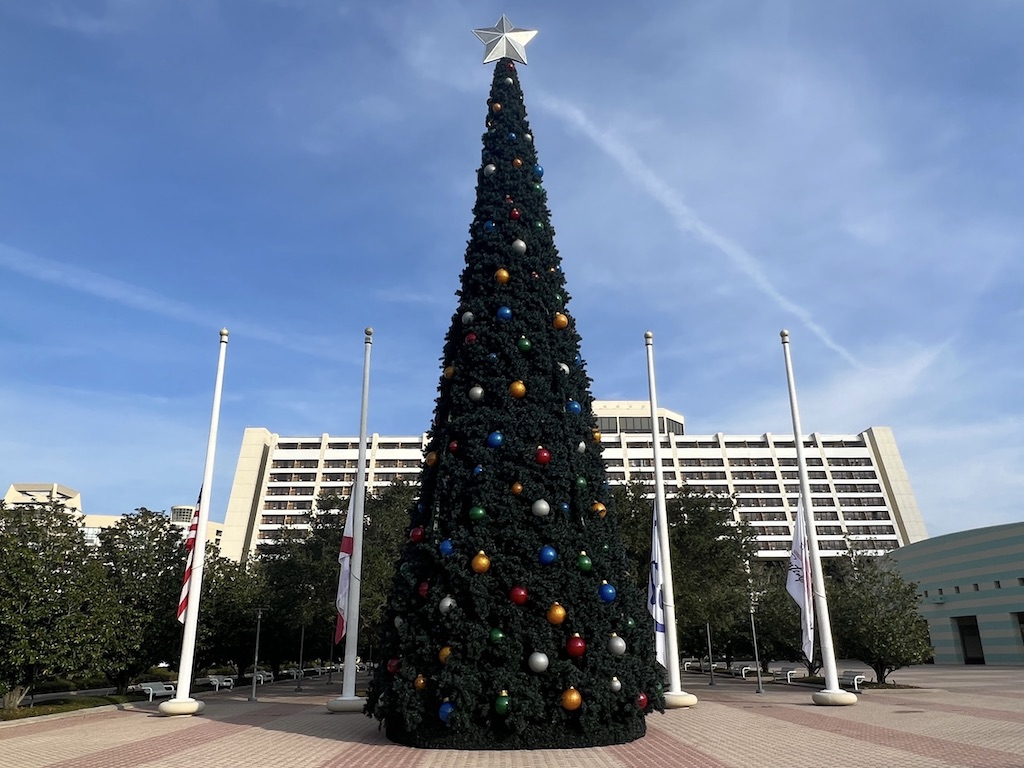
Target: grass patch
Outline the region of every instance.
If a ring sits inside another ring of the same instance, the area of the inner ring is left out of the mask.
[[[12,710],[0,709],[0,721],[9,721],[45,715],[68,712],[114,704],[121,704],[140,701],[148,701],[148,695],[140,694],[129,694],[125,695],[93,696],[77,696],[44,702],[31,707],[24,705]]]

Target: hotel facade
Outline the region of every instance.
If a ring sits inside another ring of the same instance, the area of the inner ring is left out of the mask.
[[[793,435],[687,435],[682,414],[659,408],[661,468],[654,465],[649,404],[645,401],[596,401],[592,405],[602,434],[603,455],[610,484],[639,481],[653,487],[655,471],[661,471],[668,496],[688,487],[736,497],[735,519],[748,522],[754,530],[760,558],[788,558],[800,489]],[[812,434],[804,438],[804,453],[809,471],[811,498],[822,556],[837,556],[851,547],[877,555],[928,537],[891,429],[874,426],[856,435]],[[272,543],[285,528],[304,529],[322,491],[348,497],[354,484],[358,463],[358,436],[282,436],[258,427],[245,429],[228,502],[220,553],[237,561],[249,557],[261,543]],[[397,480],[417,483],[427,443],[426,435],[389,436],[374,434],[368,437],[367,491],[371,493]]]

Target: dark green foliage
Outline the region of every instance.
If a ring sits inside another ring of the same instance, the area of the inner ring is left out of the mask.
[[[763,667],[767,670],[770,661],[789,661],[802,663],[807,667],[808,675],[815,675],[821,668],[820,642],[815,641],[814,659],[808,662],[803,655],[802,644],[802,633],[799,608],[786,589],[789,559],[773,561],[756,561],[752,563],[752,577],[757,599],[755,618],[757,623],[759,647]]]
[[[578,747],[627,742],[645,733],[644,714],[635,701],[642,691],[650,698],[647,709],[663,707],[651,622],[623,546],[594,428],[589,381],[579,355],[580,339],[566,306],[569,299],[556,248],[516,69],[507,59],[495,65],[471,233],[457,307],[445,342],[439,391],[418,502],[411,507],[408,530],[423,528],[423,541],[405,541],[381,630],[385,647],[369,695],[367,712],[383,721],[390,739],[415,746],[476,749]],[[583,706],[573,712],[561,707],[561,694],[572,686],[582,695]],[[581,659],[566,654],[566,642],[577,632],[588,645]],[[534,651],[546,653],[550,664],[545,672],[531,672],[527,660]],[[545,615],[556,600],[567,610],[567,619],[556,627]],[[537,552],[547,544],[558,552],[555,564],[540,565]],[[488,571],[476,574],[470,564],[479,551],[491,558]],[[603,580],[617,588],[617,599],[605,604],[598,595]],[[626,641],[626,654],[614,656],[608,647],[613,632]],[[526,587],[529,597],[523,606],[508,597],[513,586]],[[508,712],[500,715],[494,704],[504,690],[511,697]],[[539,499],[550,504],[550,514],[537,517],[531,507]],[[576,566],[581,550],[593,560],[590,572]],[[540,445],[551,452],[547,466],[534,459]],[[455,707],[446,723],[438,715],[444,701]],[[509,385],[523,382],[526,396],[514,397]],[[504,436],[500,448],[487,445],[493,431]],[[438,605],[448,595],[456,605],[444,614]],[[454,553],[445,557],[438,546],[449,539]],[[446,664],[438,656],[444,647],[452,649]],[[555,327],[557,314],[565,315],[566,328]],[[483,388],[479,400],[468,396],[473,387]],[[503,639],[491,641],[491,629],[503,631]],[[497,278],[497,270],[508,270],[507,284]],[[612,677],[621,680],[621,691],[612,692]],[[413,684],[419,674],[426,680],[422,691]],[[516,252],[516,239],[526,244],[525,253]],[[500,317],[502,306],[511,309],[511,317]],[[609,510],[599,515],[596,502]]]

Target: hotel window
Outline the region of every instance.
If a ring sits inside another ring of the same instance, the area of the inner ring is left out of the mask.
[[[995,580],[994,583],[994,588],[999,589],[1001,589],[1001,581],[999,580]]]
[[[974,583],[972,586],[973,591],[977,592],[978,591],[980,590],[979,584],[978,583]]]
[[[958,586],[954,586],[954,593],[956,594],[960,594],[960,587]]]

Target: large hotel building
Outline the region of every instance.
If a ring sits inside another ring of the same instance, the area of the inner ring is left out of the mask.
[[[685,433],[683,415],[659,408],[661,468],[654,465],[649,404],[645,401],[594,401],[593,409],[599,423],[609,482],[615,484],[638,480],[653,486],[655,470],[662,472],[667,495],[688,486],[736,497],[735,515],[755,528],[760,558],[788,558],[799,492],[796,451],[793,435],[692,435]],[[823,556],[836,556],[851,547],[878,554],[928,537],[891,429],[874,426],[857,435],[812,434],[803,441],[819,543]],[[348,496],[356,476],[358,436],[281,436],[263,428],[247,428],[244,434],[224,521],[221,554],[238,560],[248,556],[259,544],[272,542],[284,527],[303,528],[322,490]],[[375,434],[368,438],[368,493],[400,478],[417,483],[426,445],[426,435],[386,436]]]

